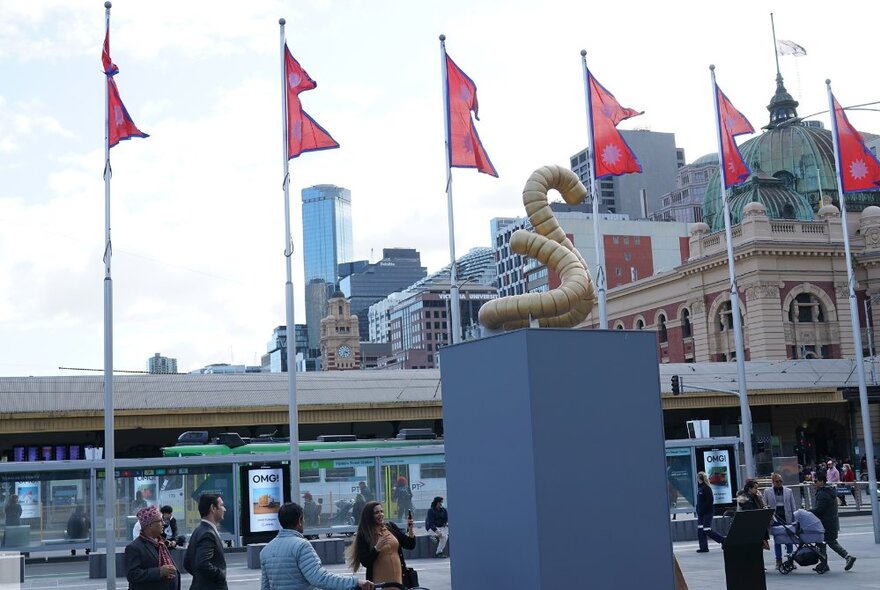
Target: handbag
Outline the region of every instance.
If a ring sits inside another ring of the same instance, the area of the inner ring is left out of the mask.
[[[403,571],[403,578],[402,576],[403,585],[407,588],[415,588],[419,587],[419,583],[418,574],[416,570],[410,567],[404,566]]]

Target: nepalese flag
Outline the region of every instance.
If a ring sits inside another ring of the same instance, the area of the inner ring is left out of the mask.
[[[717,110],[719,118],[718,124],[721,132],[721,155],[720,162],[723,170],[725,189],[743,182],[751,175],[751,171],[745,162],[734,139],[737,135],[754,133],[754,129],[744,115],[736,109],[716,84],[716,94]]]
[[[117,86],[114,79],[108,75],[107,80],[107,89],[109,100],[108,141],[110,149],[123,140],[127,140],[133,137],[138,137],[145,138],[149,136],[139,130],[131,118],[120,98]]]
[[[447,81],[447,114],[449,123],[447,141],[450,167],[476,168],[480,172],[496,177],[498,174],[483,146],[476,130],[473,119],[479,120],[478,113],[477,89],[475,83],[446,55]]]
[[[593,141],[592,152],[595,176],[597,178],[642,172],[642,168],[636,157],[616,127],[622,121],[643,113],[636,110],[622,107],[613,95],[604,88],[587,69],[589,81],[591,110],[591,122]]]
[[[842,107],[832,95],[839,156],[838,160],[840,168],[839,173],[844,193],[880,190],[880,162],[867,148],[861,135],[850,123]]]
[[[105,74],[109,76],[113,76],[119,72],[118,68],[112,61],[110,57],[109,28],[108,28],[105,35],[105,39],[102,54],[102,61]]]
[[[316,88],[317,84],[293,57],[285,45],[285,80],[287,96],[287,126],[288,160],[297,157],[304,152],[338,148],[339,144],[312,118],[302,109],[299,93]]]

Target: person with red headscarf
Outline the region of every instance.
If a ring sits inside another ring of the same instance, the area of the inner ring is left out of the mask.
[[[162,515],[154,505],[138,510],[137,516],[141,534],[125,547],[125,562],[130,590],[180,590],[180,577],[162,537],[164,526]]]

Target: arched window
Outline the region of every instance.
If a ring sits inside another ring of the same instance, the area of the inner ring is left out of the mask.
[[[658,337],[660,342],[663,343],[667,342],[668,338],[666,323],[666,318],[665,314],[660,314],[657,319]]]
[[[623,322],[617,321],[619,322],[616,322],[614,329],[618,330],[622,330],[625,329]]]
[[[809,293],[800,293],[792,302],[789,308],[789,320],[792,322],[802,323],[825,322],[825,311],[819,299]]]
[[[832,357],[832,345],[839,343],[833,330],[828,324],[828,311],[826,307],[826,303],[818,293],[809,291],[799,293],[788,303],[788,308],[784,310],[786,322],[786,346],[789,358],[796,359],[819,359]]]
[[[692,337],[692,328],[690,320],[690,314],[688,309],[684,308],[681,312],[682,337],[687,338]]]
[[[640,330],[644,329],[645,324],[643,320],[641,318],[637,320],[635,324],[635,328],[636,330]]]

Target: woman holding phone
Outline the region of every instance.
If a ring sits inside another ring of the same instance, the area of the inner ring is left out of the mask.
[[[348,563],[353,572],[357,572],[361,565],[366,568],[366,579],[375,583],[390,582],[402,583],[404,563],[403,549],[414,549],[416,544],[411,513],[408,517],[406,534],[394,522],[386,521],[382,504],[372,501],[366,503],[363,509],[354,542],[349,550]]]

